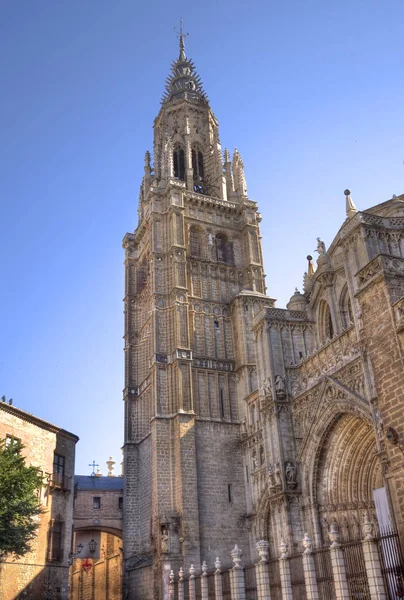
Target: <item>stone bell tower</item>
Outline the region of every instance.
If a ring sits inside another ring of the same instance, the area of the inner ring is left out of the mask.
[[[231,161],[228,150],[222,156],[217,119],[211,109],[193,62],[185,56],[184,37],[181,33],[179,53],[168,77],[160,111],[154,123],[154,161],[147,151],[138,209],[139,223],[134,233],[129,233],[124,237],[126,286],[125,291],[125,445],[124,548],[126,589],[130,598],[160,598],[169,571],[193,563],[198,571],[204,559],[212,566],[216,555],[227,557],[236,540],[248,553],[247,485],[240,430],[245,419],[247,400],[257,387],[255,348],[251,330],[254,314],[272,302],[265,294],[257,204],[248,198],[243,162],[237,149]]]

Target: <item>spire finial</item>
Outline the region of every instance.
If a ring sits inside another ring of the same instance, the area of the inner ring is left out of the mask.
[[[188,33],[184,33],[183,30],[183,20],[181,16],[180,23],[180,29],[178,33],[174,27],[175,32],[176,31],[177,35],[179,38],[179,44],[180,48],[179,61],[186,61],[185,46],[184,40],[190,35]]]
[[[357,213],[357,209],[351,197],[351,192],[348,188],[344,192],[345,197],[346,195],[346,212],[347,218],[349,218],[353,217]]]

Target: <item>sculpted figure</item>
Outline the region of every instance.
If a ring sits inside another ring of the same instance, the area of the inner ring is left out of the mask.
[[[261,385],[261,389],[262,393],[266,396],[268,396],[272,395],[271,390],[270,378],[264,378],[262,381]]]
[[[275,386],[277,394],[277,395],[281,396],[285,396],[285,383],[283,377],[279,375],[277,375],[275,379]]]
[[[318,236],[317,241],[317,247],[315,251],[319,253],[320,256],[326,254],[326,249],[325,244]]]
[[[297,477],[296,468],[291,461],[287,461],[285,465],[285,475],[286,481],[288,485],[295,485],[297,482]]]

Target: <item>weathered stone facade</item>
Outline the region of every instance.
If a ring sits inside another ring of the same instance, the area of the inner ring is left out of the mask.
[[[235,542],[243,548],[246,565],[254,558],[256,541],[269,540],[269,557],[279,557],[279,545],[286,543],[290,551],[296,551],[307,531],[317,546],[325,542],[330,526],[338,526],[342,541],[358,537],[364,510],[368,511],[376,531],[381,517],[393,520],[404,535],[403,455],[399,441],[404,440],[404,420],[402,416],[402,339],[404,328],[404,195],[359,213],[346,190],[347,217],[327,252],[319,239],[317,271],[310,260],[302,294],[296,291],[286,309],[277,309],[266,293],[262,260],[257,204],[248,198],[242,160],[236,149],[232,161],[226,149],[223,163],[218,127],[192,63],[186,57],[181,36],[179,59],[174,62],[160,112],[154,124],[154,168],[147,151],[139,201],[139,224],[135,232],[124,237],[126,280],[125,307],[125,447],[124,544],[126,591],[129,598],[161,598],[167,588],[170,569],[193,563],[198,573],[204,560],[212,567],[216,556],[227,557]],[[380,491],[391,514],[376,515],[374,490]],[[395,446],[386,441],[387,431]]]
[[[45,477],[46,484],[41,491],[41,499],[43,512],[39,517],[37,538],[32,542],[31,551],[17,560],[8,559],[0,565],[0,597],[5,600],[11,600],[18,597],[41,599],[68,600],[68,561],[71,548],[71,538],[73,522],[73,484],[75,449],[78,437],[64,430],[38,418],[14,406],[0,402],[0,438],[18,438],[25,447],[23,451],[27,463],[38,468]]]

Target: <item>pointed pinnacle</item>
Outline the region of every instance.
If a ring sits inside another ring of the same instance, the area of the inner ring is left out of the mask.
[[[348,188],[344,192],[345,197],[346,195],[346,212],[347,218],[350,218],[354,216],[358,212],[356,207],[351,197],[351,192]]]

